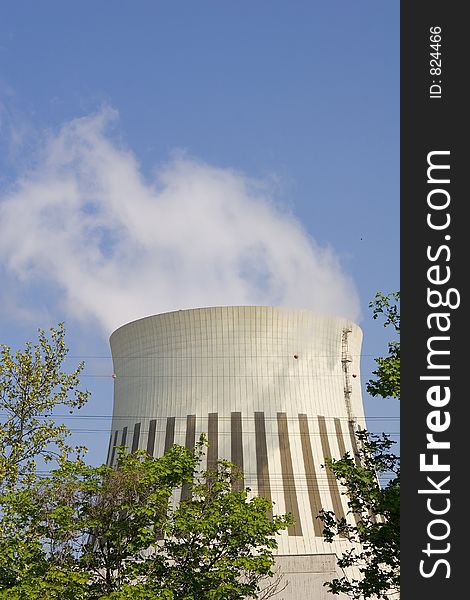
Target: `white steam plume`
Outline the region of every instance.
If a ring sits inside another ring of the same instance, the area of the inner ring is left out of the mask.
[[[98,114],[67,123],[58,134],[49,138],[36,166],[22,177],[0,203],[0,257],[9,276],[22,282],[49,285],[68,316],[80,319],[95,318],[107,334],[115,328],[131,320],[166,311],[204,306],[257,304],[310,308],[356,319],[359,311],[356,291],[331,249],[318,247],[295,218],[269,200],[268,188],[232,170],[217,168],[180,155],[156,171],[154,182],[146,181],[141,175],[135,157],[106,135],[106,125],[117,116],[110,108]]]

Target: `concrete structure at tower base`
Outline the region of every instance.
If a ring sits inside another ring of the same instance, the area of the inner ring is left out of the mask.
[[[278,588],[279,592],[274,596],[275,600],[351,600],[346,594],[332,595],[324,584],[336,578],[341,578],[345,574],[339,571],[337,565],[337,558],[335,554],[317,555],[276,556],[276,564],[279,574],[282,574]]]

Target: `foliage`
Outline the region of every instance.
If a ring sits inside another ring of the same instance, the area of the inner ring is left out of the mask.
[[[42,576],[38,577],[29,576],[17,586],[10,588],[0,589],[0,600],[85,600],[89,597],[86,591],[86,582],[87,578],[85,574],[71,571],[66,571],[51,567]]]
[[[344,568],[355,566],[359,568],[361,575],[358,579],[344,577],[335,579],[327,584],[331,592],[335,594],[342,592],[350,595],[354,598],[389,598],[391,592],[397,592],[399,588],[399,549],[400,535],[399,520],[400,512],[399,508],[400,480],[399,458],[389,451],[393,443],[385,434],[369,437],[365,429],[357,434],[360,447],[357,461],[347,453],[344,457],[338,460],[328,459],[327,464],[337,478],[345,487],[350,511],[359,517],[354,526],[348,523],[345,518],[337,519],[333,512],[322,510],[320,516],[324,524],[324,540],[331,542],[335,536],[341,535],[353,542],[353,546],[338,559],[338,566]],[[385,488],[380,485],[378,476],[386,473],[391,477]]]
[[[391,593],[399,593],[400,525],[400,462],[399,457],[390,451],[393,443],[387,435],[371,436],[364,430],[357,433],[358,453],[353,458],[348,452],[339,460],[327,459],[327,466],[344,486],[350,512],[355,514],[355,525],[351,525],[343,518],[337,518],[334,512],[322,510],[319,516],[324,525],[324,539],[331,542],[335,536],[344,536],[354,544],[338,558],[338,566],[342,568],[355,567],[359,568],[360,578],[340,577],[325,584],[333,594],[345,593],[354,598],[389,598]],[[367,391],[373,396],[400,398],[400,342],[395,340],[388,343],[389,357],[376,359],[378,368],[373,374],[377,377],[367,383]],[[378,292],[370,305],[373,312],[373,318],[384,317],[384,327],[391,326],[397,336],[400,332],[399,291],[386,295]],[[387,484],[382,486],[379,479],[385,474],[388,478]]]
[[[389,397],[400,398],[400,342],[397,340],[393,340],[388,343],[388,357],[379,357],[375,359],[378,366],[377,370],[373,372],[377,379],[368,381],[366,389],[371,396],[379,396],[385,398]],[[373,311],[373,318],[376,319],[380,316],[384,317],[384,327],[391,326],[399,337],[400,331],[400,315],[399,308],[400,292],[394,292],[387,295],[377,292],[376,296],[369,306]]]
[[[70,450],[65,441],[70,433],[65,425],[56,424],[52,416],[54,409],[61,406],[70,410],[81,407],[88,399],[88,392],[79,390],[79,375],[83,367],[82,363],[71,373],[63,372],[62,365],[68,352],[64,341],[65,333],[62,323],[56,328],[50,328],[50,339],[43,330],[39,330],[38,343],[34,345],[28,342],[24,350],[19,350],[15,353],[6,345],[0,345],[0,412],[2,416],[0,420],[0,489],[17,484],[20,480],[31,475],[35,472],[38,459],[48,460]]]
[[[263,587],[262,581],[273,575],[275,536],[291,524],[290,516],[272,516],[272,503],[262,498],[249,498],[249,490],[234,491],[235,467],[226,461],[220,461],[215,472],[201,472],[206,442],[202,437],[193,451],[175,445],[164,457],[154,458],[141,451],[128,455],[124,448],[118,448],[118,463],[115,469],[103,465],[96,467],[87,465],[80,450],[71,461],[72,449],[66,442],[70,432],[65,426],[56,424],[52,415],[57,407],[80,408],[88,399],[88,392],[79,390],[79,376],[84,364],[71,373],[63,372],[62,365],[68,351],[65,345],[63,324],[50,330],[50,338],[40,329],[38,345],[27,343],[25,350],[13,353],[8,346],[1,345],[0,374],[0,409],[4,416],[0,425],[0,600],[166,600],[239,599],[249,597],[269,598],[278,588],[276,577]],[[42,478],[37,468],[38,461],[53,461],[58,465]],[[191,497],[183,502],[174,502],[183,484],[191,487]]]
[[[176,445],[161,458],[153,458],[141,451],[131,454],[120,449],[117,468],[88,466],[81,460],[72,461],[62,460],[58,468],[26,489],[12,491],[3,500],[9,527],[4,527],[0,544],[0,597],[7,592],[9,598],[74,598],[88,600],[107,598],[116,600],[158,598],[165,600],[230,599],[257,597],[261,578],[272,575],[273,560],[272,551],[277,547],[275,536],[292,522],[289,517],[270,517],[272,503],[261,498],[248,499],[248,490],[233,491],[233,465],[221,460],[216,471],[199,474],[205,441],[201,439],[194,452]],[[192,498],[180,503],[171,502],[175,492],[184,483],[191,485]]]
[[[141,454],[126,455],[122,449],[119,456],[119,468],[115,470],[103,465],[99,467],[88,466],[81,460],[72,461],[62,460],[58,468],[47,477],[30,482],[27,488],[11,491],[2,498],[4,512],[2,538],[0,542],[0,586],[16,590],[32,589],[39,593],[41,581],[53,581],[60,590],[57,574],[80,574],[81,595],[75,592],[75,597],[92,598],[117,590],[134,579],[133,562],[128,557],[138,557],[140,550],[144,550],[156,539],[163,526],[169,498],[174,488],[190,478],[194,465],[194,458],[187,450],[176,447],[162,459],[154,460]],[[48,587],[48,593],[52,594],[53,585]],[[68,586],[68,575],[63,582]]]
[[[277,546],[274,536],[292,523],[291,518],[286,516],[269,516],[272,506],[270,501],[260,497],[248,498],[249,490],[232,491],[234,481],[233,464],[220,460],[216,471],[204,473],[196,479],[192,488],[192,499],[180,504],[169,521],[165,532],[167,537],[162,549],[162,560],[154,563],[155,569],[149,578],[165,584],[178,598],[190,600],[202,598],[214,600],[248,598],[258,598],[260,578],[273,575],[273,552]]]

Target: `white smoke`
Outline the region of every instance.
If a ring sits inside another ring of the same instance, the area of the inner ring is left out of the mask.
[[[49,137],[37,162],[0,201],[0,257],[9,276],[17,282],[50,285],[50,305],[59,303],[68,316],[79,319],[95,318],[107,334],[115,328],[131,320],[166,311],[205,306],[258,304],[309,308],[357,319],[359,305],[355,289],[330,248],[320,248],[292,215],[270,200],[269,187],[232,170],[219,168],[179,155],[157,169],[153,181],[147,181],[141,174],[135,157],[107,134],[107,126],[117,117],[113,110],[105,109],[96,115],[68,122],[57,134]]]

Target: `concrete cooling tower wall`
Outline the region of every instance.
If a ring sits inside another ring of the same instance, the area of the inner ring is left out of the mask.
[[[243,485],[274,501],[276,513],[291,512],[296,522],[280,536],[278,552],[280,564],[293,583],[278,598],[311,598],[312,580],[306,574],[317,572],[316,582],[321,584],[327,572],[334,576],[334,553],[341,554],[347,547],[347,542],[342,540],[330,544],[323,541],[321,523],[316,517],[322,507],[353,521],[335,478],[321,467],[327,457],[340,457],[347,451],[355,451],[354,429],[365,427],[359,369],[362,334],[358,326],[343,318],[319,315],[310,311],[267,307],[237,306],[184,310],[148,317],[125,325],[114,332],[110,339],[115,371],[115,397],[108,463],[115,463],[114,445],[127,445],[130,450],[143,449],[158,457],[174,443],[192,447],[201,432],[206,432],[209,442],[207,461],[209,467],[219,458],[226,458],[240,466],[244,473]],[[315,598],[323,598],[327,591],[319,585]],[[183,487],[182,498],[188,493]]]

